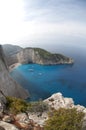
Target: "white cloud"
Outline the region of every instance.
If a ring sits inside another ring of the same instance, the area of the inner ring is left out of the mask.
[[[77,12],[80,13],[80,17],[84,10],[80,9],[80,12],[78,12],[77,7],[75,11],[75,7],[74,5],[74,10],[72,14],[71,13],[69,7],[67,10],[65,7],[64,0],[60,1],[56,1],[56,6],[55,3],[54,4],[52,0],[45,0],[46,3],[44,3],[43,4],[43,0],[42,1],[42,3],[38,0],[34,2],[30,0],[27,0],[26,4],[26,6],[25,7],[25,2],[26,0],[0,0],[0,43],[16,43],[23,42],[21,43],[29,42],[33,43],[35,45],[38,43],[45,42],[43,43],[47,42],[49,44],[50,41],[63,41],[62,37],[64,37],[67,39],[71,38],[69,37],[78,38],[82,38],[86,40],[86,23],[85,23],[82,18],[82,21],[80,20],[68,19],[68,18],[70,14],[70,18],[73,14],[75,12],[74,17],[75,16],[77,15],[76,11]],[[58,4],[61,4],[61,3],[63,4],[58,6]],[[84,18],[84,14],[82,17]],[[67,14],[68,9],[69,11]],[[26,10],[27,12],[27,13],[25,12]],[[68,14],[68,17],[65,16],[67,16]],[[64,21],[63,19],[64,16]],[[64,11],[65,9],[65,13]]]
[[[19,38],[21,30],[20,24],[21,25],[24,15],[23,6],[22,0],[0,0],[0,41],[1,43],[10,42],[17,39],[18,38]]]

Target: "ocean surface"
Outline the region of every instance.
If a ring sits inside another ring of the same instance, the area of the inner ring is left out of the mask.
[[[22,65],[16,68],[11,72],[11,76],[19,83],[25,88],[29,90],[30,94],[30,98],[28,98],[28,101],[36,101],[40,99],[45,99],[52,95],[54,93],[60,92],[62,93],[64,97],[70,97],[74,99],[75,104],[78,104],[86,106],[86,63],[85,52],[81,52],[81,55],[79,51],[77,52],[75,51],[74,53],[70,53],[69,55],[73,57],[74,59],[74,64],[72,65],[60,65],[50,66],[46,66],[35,64]],[[67,55],[68,57],[68,53]]]

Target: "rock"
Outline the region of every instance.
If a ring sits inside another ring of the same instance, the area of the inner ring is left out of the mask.
[[[4,49],[7,60],[7,61],[8,66],[10,66],[17,63],[26,64],[30,63],[34,63],[46,65],[50,65],[63,64],[72,64],[74,62],[72,58],[67,57],[61,54],[53,54],[43,49],[39,48],[23,48],[25,49],[18,47],[20,46],[5,45],[4,44],[3,49]]]
[[[39,125],[35,124],[37,125],[35,125],[33,130],[44,130],[44,128]]]
[[[21,114],[17,114],[15,117],[15,120],[20,122],[24,122],[28,123],[29,122],[29,118],[27,114],[23,113],[19,113]]]
[[[22,114],[17,114],[15,117],[15,124],[20,128],[24,128],[25,129],[29,128],[30,121],[28,115],[24,114],[26,113],[20,113]]]
[[[74,62],[73,59],[60,54],[53,54],[47,51],[40,48],[26,48],[22,50],[17,54],[18,62],[22,64],[34,63],[46,65],[50,65],[63,64],[72,64]]]
[[[64,98],[61,93],[55,93],[57,94],[53,94],[52,96],[45,100],[43,101],[45,102],[52,108],[56,109],[57,111],[57,109],[62,107],[65,108],[70,108],[74,107],[74,103],[72,99],[73,98]]]
[[[17,128],[12,124],[7,123],[2,121],[0,121],[0,127],[5,128],[1,130],[20,130]]]
[[[0,93],[0,116],[2,112],[3,114],[3,111],[7,108],[5,106],[7,102],[6,98],[2,92],[1,90]]]
[[[78,105],[73,106],[79,111],[82,112],[83,110],[84,114],[86,109],[84,106]]]
[[[13,117],[8,115],[4,115],[3,119],[2,119],[4,122],[11,123],[15,120],[14,119]]]
[[[0,47],[0,89],[4,94],[6,96],[11,96],[19,98],[23,98],[24,99],[28,97],[29,95],[29,93],[23,88],[14,80],[13,80],[8,71],[8,67],[6,63],[6,59],[3,53],[3,50],[1,44]]]
[[[34,121],[34,123],[39,124],[37,125],[43,126],[45,121],[48,119],[48,115],[47,112],[43,112],[41,116],[38,116],[38,113],[28,113],[29,117],[29,119]]]
[[[78,105],[74,105],[74,102],[72,98],[67,98],[63,97],[61,93],[55,93],[57,94],[53,94],[52,96],[45,100],[43,101],[45,102],[51,107],[49,108],[53,108],[57,110],[58,110],[58,109],[63,107],[64,108],[70,108],[68,109],[72,108],[76,108],[78,110],[76,111],[83,112],[85,115],[83,121],[83,130],[86,130],[86,108],[84,106]]]
[[[6,109],[6,105],[7,101],[5,96],[1,90],[0,91],[0,119],[4,118],[3,117],[3,113]]]
[[[0,126],[0,130],[6,130],[4,128]]]
[[[6,56],[11,56],[18,53],[18,52],[22,50],[22,48],[20,46],[8,44],[5,44],[1,47],[3,47],[4,52]]]

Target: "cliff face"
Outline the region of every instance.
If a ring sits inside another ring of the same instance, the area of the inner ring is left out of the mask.
[[[72,64],[73,63],[73,59],[60,54],[53,54],[49,52],[39,48],[27,48],[25,49],[24,49],[17,54],[18,62],[22,64],[33,63],[41,64],[45,65],[49,65],[64,64]]]
[[[7,44],[6,44],[2,46],[3,48],[4,53],[7,60],[7,65],[9,66],[18,62],[17,55],[15,55],[23,49],[19,46]]]
[[[6,63],[5,58],[3,54],[3,51],[1,45],[0,46],[0,90],[7,96],[12,96],[22,98],[27,98],[28,96],[28,92],[20,86],[17,82],[13,80],[9,74]]]
[[[8,45],[4,45],[3,47],[7,61],[7,65],[10,66],[16,63],[26,64],[30,63],[34,63],[46,65],[50,65],[63,64],[71,64],[73,63],[73,59],[60,54],[53,54],[45,50],[38,48],[26,48],[24,49],[18,46]]]
[[[18,52],[22,50],[23,49],[19,46],[9,44],[5,44],[1,47],[3,47],[4,54],[7,56],[11,56],[18,53]]]

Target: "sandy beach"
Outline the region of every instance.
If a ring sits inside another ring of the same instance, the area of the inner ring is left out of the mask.
[[[20,63],[14,63],[16,64],[11,64],[13,65],[9,66],[9,72],[10,72],[15,68],[21,65]]]

